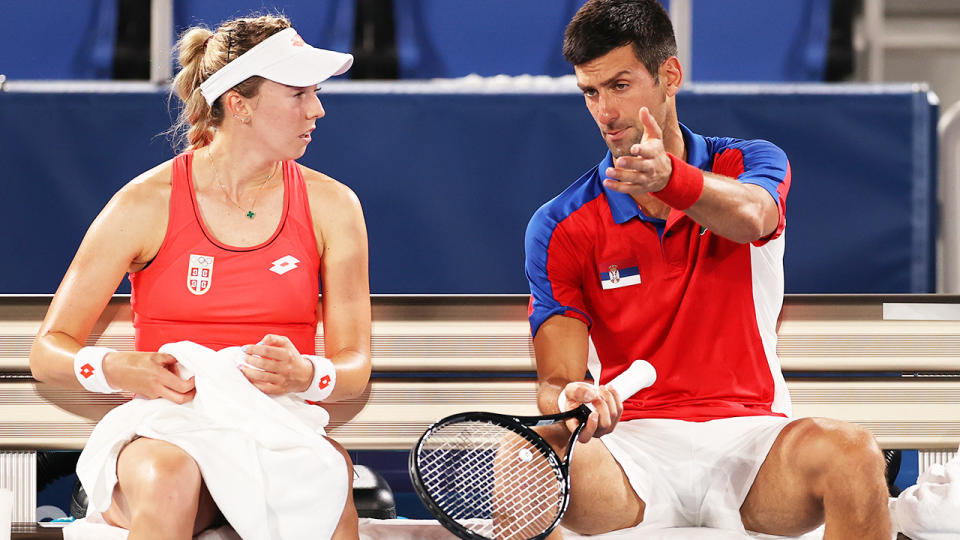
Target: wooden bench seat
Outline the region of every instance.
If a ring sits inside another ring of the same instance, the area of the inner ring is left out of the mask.
[[[828,416],[861,424],[875,433],[882,447],[920,449],[938,456],[956,450],[960,437],[960,324],[942,313],[960,305],[960,298],[951,296],[787,296],[781,318],[778,350],[793,401],[795,416]],[[373,301],[373,379],[362,397],[330,405],[331,419],[329,434],[350,449],[409,449],[428,424],[448,414],[472,409],[535,415],[535,366],[526,315],[527,296],[374,296]],[[19,471],[11,477],[30,477],[32,450],[82,448],[94,425],[107,411],[128,399],[122,395],[98,395],[39,384],[29,376],[28,351],[50,300],[49,296],[4,296],[0,298],[0,466]],[[128,296],[117,296],[110,302],[88,343],[132,350],[133,334]],[[19,498],[14,521],[32,521],[34,502],[24,495]]]

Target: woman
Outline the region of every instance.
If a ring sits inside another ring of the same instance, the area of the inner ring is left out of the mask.
[[[243,375],[267,395],[293,393],[309,401],[333,401],[357,396],[364,390],[370,375],[370,314],[366,233],[360,203],[350,189],[323,174],[295,164],[304,153],[323,108],[316,94],[318,82],[349,69],[353,57],[305,45],[284,17],[266,16],[231,20],[212,33],[204,28],[190,28],[177,44],[181,68],[173,85],[184,106],[175,129],[186,130],[187,152],[136,177],[115,195],[90,227],[51,304],[31,352],[31,369],[36,380],[67,387],[82,387],[99,392],[122,391],[184,403],[194,398],[194,380],[179,378],[174,357],[156,352],[161,344],[188,339],[214,349],[245,344]],[[117,459],[117,482],[110,505],[102,516],[108,523],[131,530],[129,538],[188,538],[223,519],[206,488],[196,462],[178,446],[142,436],[123,446]],[[82,346],[125,272],[131,277],[136,353]],[[357,538],[357,516],[350,493],[332,538]],[[318,315],[322,314],[325,358],[313,356]],[[351,470],[347,452],[334,443]]]

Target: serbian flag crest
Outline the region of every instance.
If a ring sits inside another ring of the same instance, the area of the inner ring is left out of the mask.
[[[214,261],[214,257],[204,255],[190,254],[187,275],[187,287],[190,292],[195,295],[202,295],[209,291],[212,281],[212,273]]]
[[[614,262],[601,264],[598,269],[602,288],[606,290],[639,284],[641,283],[641,279],[637,263],[632,261],[618,261]]]

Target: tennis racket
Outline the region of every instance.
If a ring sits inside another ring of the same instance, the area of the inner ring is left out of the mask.
[[[461,539],[488,540],[542,540],[559,524],[569,502],[569,465],[576,440],[591,411],[587,405],[553,415],[529,417],[504,415],[486,412],[467,412],[449,416],[435,423],[421,436],[410,455],[409,470],[413,486],[419,498],[439,522]],[[621,399],[625,400],[655,381],[657,372],[647,361],[638,360],[606,386],[614,388]],[[546,441],[531,428],[560,422],[575,417],[581,422],[571,436],[565,458],[561,459]]]

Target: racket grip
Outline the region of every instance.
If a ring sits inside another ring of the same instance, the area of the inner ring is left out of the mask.
[[[630,367],[612,380],[606,386],[615,390],[621,401],[625,401],[642,389],[651,386],[655,381],[657,376],[655,368],[648,362],[639,358],[633,362]],[[567,411],[567,400],[564,392],[562,390],[558,397],[558,407],[561,412]],[[587,404],[588,409],[595,410],[592,404]]]
[[[657,375],[654,367],[648,362],[639,358],[633,362],[630,367],[612,380],[606,386],[615,390],[621,400],[625,401],[642,389],[651,386],[656,380]]]

